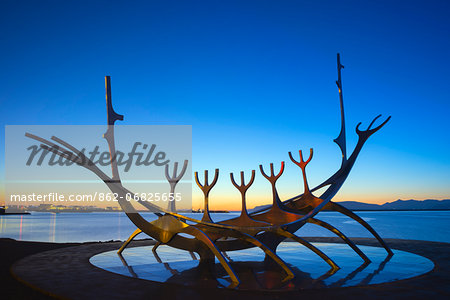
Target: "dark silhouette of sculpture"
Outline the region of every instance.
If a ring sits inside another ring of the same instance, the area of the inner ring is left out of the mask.
[[[287,264],[276,254],[277,246],[287,238],[307,247],[331,266],[330,273],[336,272],[339,268],[325,253],[294,233],[307,223],[316,224],[334,233],[346,243],[363,259],[365,265],[371,260],[347,237],[333,226],[314,217],[321,211],[328,210],[340,212],[357,221],[373,234],[390,256],[392,251],[370,225],[352,212],[331,200],[341,187],[348,176],[364,144],[368,138],[380,129],[389,121],[390,117],[378,126],[371,128],[380,115],[372,121],[366,130],[359,130],[360,122],[356,128],[358,141],[351,155],[347,157],[345,122],[341,76],[341,66],[339,53],[337,57],[338,78],[336,82],[339,91],[341,118],[341,131],[335,140],[342,153],[342,162],[339,170],[317,187],[310,189],[307,181],[306,166],[311,160],[314,152],[311,148],[309,158],[304,162],[301,149],[298,162],[289,151],[290,160],[300,167],[304,184],[304,193],[284,201],[280,199],[275,184],[284,171],[284,162],[281,162],[280,171],[275,175],[273,164],[270,164],[270,174],[268,175],[260,164],[261,174],[271,183],[273,199],[272,204],[251,213],[247,212],[245,195],[255,179],[256,173],[253,169],[249,180],[246,184],[243,171],[240,175],[240,184],[236,183],[234,175],[230,174],[231,182],[241,193],[242,207],[240,216],[217,223],[212,220],[209,210],[209,194],[219,178],[219,170],[216,169],[212,183],[208,183],[208,171],[205,171],[204,182],[202,185],[196,171],[195,178],[197,184],[204,194],[204,211],[201,221],[178,213],[173,202],[166,210],[148,202],[135,199],[139,204],[144,206],[158,217],[155,221],[149,222],[142,217],[126,199],[126,194],[130,192],[122,184],[117,164],[113,158],[111,162],[112,176],[107,175],[92,163],[81,163],[90,161],[84,154],[68,143],[56,137],[51,138],[54,142],[29,134],[27,136],[41,142],[41,146],[90,170],[103,180],[112,192],[122,196],[118,198],[120,205],[137,229],[119,250],[119,254],[137,234],[143,232],[156,240],[155,251],[160,244],[197,253],[200,257],[199,266],[211,268],[216,257],[231,279],[230,287],[236,287],[240,281],[230,264],[225,252],[255,247],[259,247],[265,254],[267,260],[272,260],[285,273],[284,282],[292,279],[294,275]],[[111,98],[110,77],[105,78],[108,128],[104,136],[109,146],[111,157],[115,157],[114,123],[118,120],[123,120],[123,116],[114,111]],[[170,185],[170,190],[173,194],[177,184],[185,173],[188,162],[185,161],[181,172],[177,174],[178,162],[173,165],[173,176],[169,176],[169,166],[166,164],[166,177]],[[313,196],[314,191],[327,187],[320,197]],[[186,234],[194,238],[186,238]]]

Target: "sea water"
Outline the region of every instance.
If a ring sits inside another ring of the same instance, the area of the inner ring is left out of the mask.
[[[60,213],[33,212],[28,215],[0,215],[0,238],[12,238],[17,240],[49,242],[81,242],[96,241],[125,240],[136,228],[123,212]],[[389,238],[450,242],[450,211],[361,211],[356,213],[368,223],[384,238]],[[365,228],[355,221],[337,212],[320,212],[316,217],[336,227],[349,237],[373,237]],[[316,236],[327,237],[336,235],[316,225],[306,224],[296,234],[300,236]],[[238,216],[238,212],[216,213],[211,215],[215,222]],[[142,213],[149,222],[157,218],[151,213]],[[185,215],[201,220],[201,214],[191,213]],[[147,238],[146,234],[142,234],[136,238]]]

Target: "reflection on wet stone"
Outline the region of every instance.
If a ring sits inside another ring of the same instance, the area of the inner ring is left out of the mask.
[[[327,264],[318,257],[309,255],[307,249],[297,247],[293,242],[284,242],[279,247],[277,252],[281,258],[285,259],[295,275],[294,279],[287,283],[282,282],[283,278],[276,266],[271,265],[264,262],[264,256],[254,248],[228,253],[233,268],[241,280],[238,289],[275,289],[290,290],[357,286],[384,283],[414,277],[428,272],[434,268],[434,264],[428,259],[418,255],[394,249],[394,256],[387,255],[383,248],[366,246],[358,246],[370,257],[371,263],[362,262],[349,246],[341,244],[313,243],[335,260],[340,265],[341,269],[333,274],[329,272]],[[230,284],[230,278],[217,261],[212,272],[202,270],[199,266],[199,262],[186,252],[166,246],[160,246],[156,255],[152,253],[150,246],[142,247],[128,248],[120,256],[114,251],[105,252],[94,256],[89,261],[94,265],[108,271],[131,277],[160,282],[168,282],[185,286],[204,286],[224,288]]]

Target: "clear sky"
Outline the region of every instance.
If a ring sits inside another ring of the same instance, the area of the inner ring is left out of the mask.
[[[249,171],[263,164],[287,162],[286,171],[279,183],[280,196],[289,197],[303,192],[299,169],[289,162],[287,152],[314,148],[315,155],[307,170],[311,186],[318,184],[334,172],[340,165],[340,151],[332,141],[339,133],[339,105],[336,84],[336,53],[340,52],[345,68],[342,72],[347,125],[348,147],[350,152],[356,142],[355,125],[361,121],[365,127],[377,114],[392,115],[392,120],[369,140],[346,183],[335,199],[380,203],[400,199],[450,198],[450,87],[450,3],[445,1],[95,1],[4,1],[0,2],[0,126],[18,124],[105,124],[104,75],[111,75],[114,106],[118,112],[125,115],[125,124],[187,124],[193,126],[193,170],[221,168],[219,186],[211,192],[211,209],[236,208],[239,204],[239,195],[229,181],[229,172]],[[254,188],[249,191],[249,207],[268,202],[270,190],[267,181],[258,174]],[[1,135],[0,172],[4,169],[4,131]],[[194,186],[194,207],[199,207],[200,194]]]

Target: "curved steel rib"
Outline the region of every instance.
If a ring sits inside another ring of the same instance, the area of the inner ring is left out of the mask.
[[[121,254],[128,245],[135,237],[141,233],[142,233],[142,230],[139,228],[137,228],[129,237],[122,245],[117,252],[117,254]]]
[[[369,263],[372,261],[351,241],[351,240],[340,231],[336,228],[330,224],[318,219],[314,218],[311,218],[306,221],[310,223],[318,225],[332,232],[338,236],[348,245],[366,262]]]
[[[244,231],[239,231],[234,229],[223,230],[221,229],[217,231],[212,231],[212,234],[216,233],[220,233],[220,237],[233,237],[252,244],[257,247],[258,247],[269,257],[282,268],[285,272],[287,276],[284,278],[283,282],[294,278],[294,274],[291,270],[286,264],[276,253],[269,249],[266,245],[250,234],[249,234]],[[193,225],[196,227],[204,229],[204,231],[211,231],[211,228],[203,225]]]
[[[220,251],[215,245],[211,239],[207,235],[207,234],[200,229],[190,226],[185,228],[182,232],[192,235],[204,243],[219,261],[230,277],[231,281],[232,281],[228,288],[233,288],[239,285],[240,281],[236,274]]]
[[[289,232],[290,231],[283,230],[280,228],[276,233],[284,237],[289,238],[305,246],[319,256],[331,266],[332,270],[333,273],[340,269],[339,268],[338,265],[319,249],[310,243],[303,239]]]
[[[391,249],[372,227],[365,221],[360,217],[351,211],[340,205],[334,202],[330,202],[327,206],[326,209],[328,209],[339,212],[351,218],[356,221],[367,229],[378,241],[385,249],[389,255],[393,255],[393,253]]]

